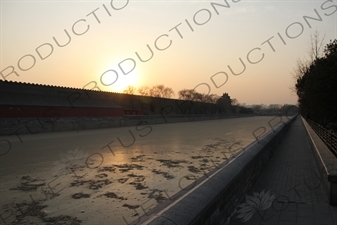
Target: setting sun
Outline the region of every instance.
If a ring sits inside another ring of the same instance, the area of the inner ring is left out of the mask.
[[[126,88],[128,86],[134,86],[137,88],[139,85],[139,80],[140,74],[138,69],[135,64],[129,61],[123,60],[125,61],[119,61],[119,65],[118,63],[112,63],[111,66],[107,67],[108,68],[115,68],[113,69],[109,69],[104,72],[101,76],[100,81],[106,88],[105,90],[109,91],[122,93]],[[118,65],[117,68],[119,69],[116,69],[116,65]]]
[[[122,93],[126,88],[126,87],[131,85],[136,87],[136,88],[138,87],[138,83],[139,75],[136,70],[126,75],[119,75],[118,78],[115,83],[110,86],[110,90],[114,92],[120,92]]]

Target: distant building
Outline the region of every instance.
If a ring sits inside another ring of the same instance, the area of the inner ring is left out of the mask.
[[[219,107],[220,113],[224,113],[228,115],[232,115],[233,113],[233,111],[231,103],[231,99],[229,95],[227,94],[229,93],[224,93],[219,99],[217,103],[218,103]]]

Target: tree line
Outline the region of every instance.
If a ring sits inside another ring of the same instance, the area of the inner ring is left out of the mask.
[[[310,60],[304,61],[299,61],[294,76],[296,80],[294,91],[295,90],[298,97],[298,105],[303,116],[316,122],[326,127],[329,124],[337,123],[337,39],[331,41],[322,48],[322,41],[318,40],[317,32],[311,42]],[[321,55],[319,49],[323,49]]]
[[[139,95],[143,96],[147,96],[163,98],[172,98],[170,97],[174,96],[174,92],[172,88],[166,87],[162,84],[158,85],[156,85],[150,88],[151,87],[145,86],[141,86],[141,87],[137,89],[137,88],[133,86],[129,86],[122,92],[126,94],[130,94],[134,95],[138,93]]]
[[[175,94],[172,88],[166,87],[162,84],[158,85],[156,85],[151,87],[145,86],[141,86],[141,87],[137,89],[136,87],[132,86],[128,86],[123,92],[123,93],[128,94],[134,94],[132,95],[138,94],[142,96],[147,96],[165,98],[172,98]],[[178,99],[185,100],[208,103],[217,103],[217,102],[220,98],[221,97],[215,94],[206,94],[200,93],[196,91],[193,89],[183,89],[178,92]]]
[[[262,105],[254,105],[248,106],[240,104],[238,100],[227,95],[221,96],[214,94],[206,94],[200,93],[192,89],[183,89],[178,92],[178,99],[181,100],[196,102],[205,103],[211,103],[217,105],[218,112],[224,112],[228,110],[235,114],[249,114],[266,115],[271,114],[273,115],[278,114],[285,115],[287,110],[293,106],[286,104],[282,105],[278,104]],[[128,86],[124,91],[125,94],[129,94],[134,95],[138,93],[141,96],[145,96],[165,98],[171,98],[174,93],[172,89],[164,86],[165,85],[156,85],[152,87],[144,86],[137,89],[133,86]]]

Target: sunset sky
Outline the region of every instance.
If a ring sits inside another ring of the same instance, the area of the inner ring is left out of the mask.
[[[65,1],[60,0],[10,1],[1,0],[0,35],[0,79],[24,82],[81,88],[93,88],[95,82],[100,89],[105,91],[122,92],[127,85],[135,86],[163,84],[173,89],[178,97],[177,92],[185,88],[192,89],[198,86],[195,91],[208,93],[210,87],[210,93],[221,95],[226,92],[241,103],[252,104],[296,104],[297,97],[289,88],[295,84],[291,74],[296,66],[296,61],[307,56],[310,45],[310,35],[317,30],[327,43],[331,40],[337,38],[337,0],[311,1],[205,1],[128,0],[108,1]],[[245,70],[239,59],[245,64]]]

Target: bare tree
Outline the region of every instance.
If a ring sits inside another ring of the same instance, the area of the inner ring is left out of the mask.
[[[194,101],[202,102],[204,98],[204,94],[198,93],[200,92],[195,92],[194,99]]]
[[[314,33],[310,35],[310,44],[309,49],[307,53],[309,58],[304,57],[304,60],[299,59],[297,60],[297,64],[293,72],[291,73],[295,82],[294,81],[295,85],[299,79],[301,79],[303,75],[307,72],[310,66],[314,62],[320,57],[323,55],[324,49],[325,35],[321,38],[320,39],[320,34],[316,29]],[[291,85],[290,89],[292,92],[296,94],[296,87]]]
[[[174,92],[172,88],[169,88],[167,87],[163,89],[163,97],[168,98],[172,98],[170,97],[174,96]]]
[[[164,98],[169,98],[173,96],[174,94],[174,90],[173,92],[172,88],[166,87],[163,85],[156,85],[151,88],[149,92],[150,92],[150,96]]]
[[[296,84],[298,79],[302,79],[301,78],[306,72],[309,68],[310,64],[308,60],[304,61],[299,59],[297,60],[297,64],[295,68],[292,73],[291,73],[295,83]],[[296,89],[295,85],[294,85],[290,87],[291,92],[293,92],[296,96]]]
[[[138,89],[138,93],[143,96],[150,96],[150,88],[147,86],[142,86]]]
[[[314,62],[316,60],[323,55],[324,47],[324,45],[325,33],[321,40],[320,35],[320,34],[316,29],[314,33],[310,35],[311,40],[311,44],[310,49],[308,53],[308,54],[310,58],[310,63]]]
[[[124,89],[123,93],[128,94],[135,94],[136,92],[136,88],[135,87],[130,85],[131,86],[127,86],[125,90]]]
[[[208,103],[216,103],[217,101],[217,100],[221,97],[215,94],[212,94],[208,95],[204,94],[203,96],[203,100],[201,101]]]
[[[216,103],[220,96],[219,96],[215,94],[209,94],[211,95],[206,94],[202,94],[197,92],[193,89],[184,89],[178,92],[179,98],[179,99],[186,100],[203,102],[210,103]]]
[[[182,89],[184,90],[180,90],[178,93],[179,97],[179,99],[186,100],[194,100],[195,90],[191,89]]]

